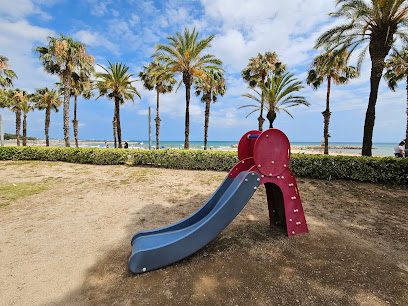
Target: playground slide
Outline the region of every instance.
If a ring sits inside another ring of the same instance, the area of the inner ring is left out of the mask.
[[[149,231],[142,231],[135,234],[132,239],[132,254],[128,263],[129,269],[134,273],[140,273],[157,269],[173,263],[182,259],[192,254],[203,247],[217,236],[223,229],[227,227],[243,208],[256,190],[260,183],[260,177],[258,173],[254,172],[243,171],[234,178],[228,176],[208,201],[193,215],[179,222],[169,226]]]

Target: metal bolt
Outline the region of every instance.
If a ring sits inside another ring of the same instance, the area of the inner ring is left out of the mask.
[[[258,168],[262,166],[260,165],[259,163]]]
[[[277,179],[280,179],[280,176],[277,176]]]
[[[273,164],[276,162],[272,161],[270,162]]]
[[[270,176],[272,176],[271,172],[269,175]]]
[[[285,169],[287,166],[285,163],[284,165]]]
[[[300,210],[296,209],[294,211],[295,213],[299,211]]]
[[[284,179],[284,176],[280,177],[283,179]]]
[[[266,135],[267,139],[269,136],[270,135]]]
[[[144,268],[143,267],[142,272],[146,272],[146,270],[148,269]]]
[[[292,183],[288,185],[290,186],[288,187],[294,186],[294,184]]]
[[[275,210],[272,211],[275,212]]]
[[[293,236],[295,233],[293,230],[292,232]]]
[[[293,200],[295,200],[297,198],[294,196],[290,198]]]
[[[245,179],[245,182],[248,182],[248,179]]]
[[[254,187],[255,191],[257,188],[258,187]]]
[[[244,161],[241,162],[244,163]]]
[[[292,222],[292,219],[289,219],[290,222]]]
[[[264,178],[264,175],[261,175],[262,178]]]
[[[257,181],[260,181],[260,178],[257,178]]]
[[[302,223],[300,222],[296,222],[296,225],[300,225]]]
[[[256,173],[252,173],[252,176],[256,175],[254,174]]]

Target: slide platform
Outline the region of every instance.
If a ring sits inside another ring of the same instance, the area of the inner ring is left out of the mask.
[[[129,269],[134,273],[141,273],[157,269],[173,263],[182,259],[194,253],[211,241],[224,229],[228,226],[244,207],[258,187],[260,183],[260,177],[256,172],[242,171],[235,178],[227,177],[208,201],[193,215],[179,222],[169,226],[149,231],[144,231],[136,233],[133,237],[131,242],[132,246],[132,254],[128,263]]]

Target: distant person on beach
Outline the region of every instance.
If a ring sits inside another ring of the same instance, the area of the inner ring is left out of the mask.
[[[108,148],[109,148],[109,145],[106,141],[105,143],[105,147]]]
[[[124,144],[124,148],[127,149],[128,149],[129,146],[127,141],[125,141]]]
[[[406,142],[402,141],[394,148],[394,153],[396,157],[404,157],[404,147],[405,143]]]

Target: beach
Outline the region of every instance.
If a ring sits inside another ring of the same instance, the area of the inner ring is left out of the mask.
[[[210,243],[186,259],[165,268],[134,276],[126,267],[131,252],[130,239],[136,232],[165,226],[182,220],[199,209],[223,181],[227,172],[177,170],[142,167],[93,165],[38,161],[0,161],[0,256],[1,260],[0,291],[0,305],[215,305],[404,305],[408,303],[408,233],[403,216],[407,215],[408,188],[404,186],[391,186],[350,181],[324,181],[297,177],[298,186],[310,233],[287,238],[283,231],[276,227],[269,227],[267,201],[264,187],[260,187],[238,217]],[[17,192],[24,188],[30,192]]]
[[[361,156],[361,146],[350,144],[341,145],[337,144],[329,146],[329,155],[336,155]],[[323,148],[321,145],[302,143],[293,143],[291,146],[291,153],[308,154],[323,154]],[[208,150],[237,151],[238,142],[227,141],[229,142],[209,142]],[[374,147],[373,150],[373,156],[393,156],[393,149],[392,144],[379,144],[380,150]],[[105,148],[105,140],[81,140],[79,143],[79,147],[92,148]],[[170,149],[184,149],[183,142],[180,141],[176,142],[163,141],[160,145],[161,148]],[[148,149],[148,142],[144,141],[129,141],[129,149]],[[36,140],[27,140],[27,146],[45,146],[45,140],[40,139]],[[59,147],[65,146],[64,140],[50,139],[50,146]],[[197,149],[202,150],[203,146],[202,142],[192,141],[190,144],[190,149]],[[4,142],[5,146],[16,146],[16,140],[5,140]],[[109,148],[114,148],[114,141],[107,141]],[[71,146],[75,146],[74,140],[71,140]],[[155,143],[152,141],[152,149],[155,149]]]

